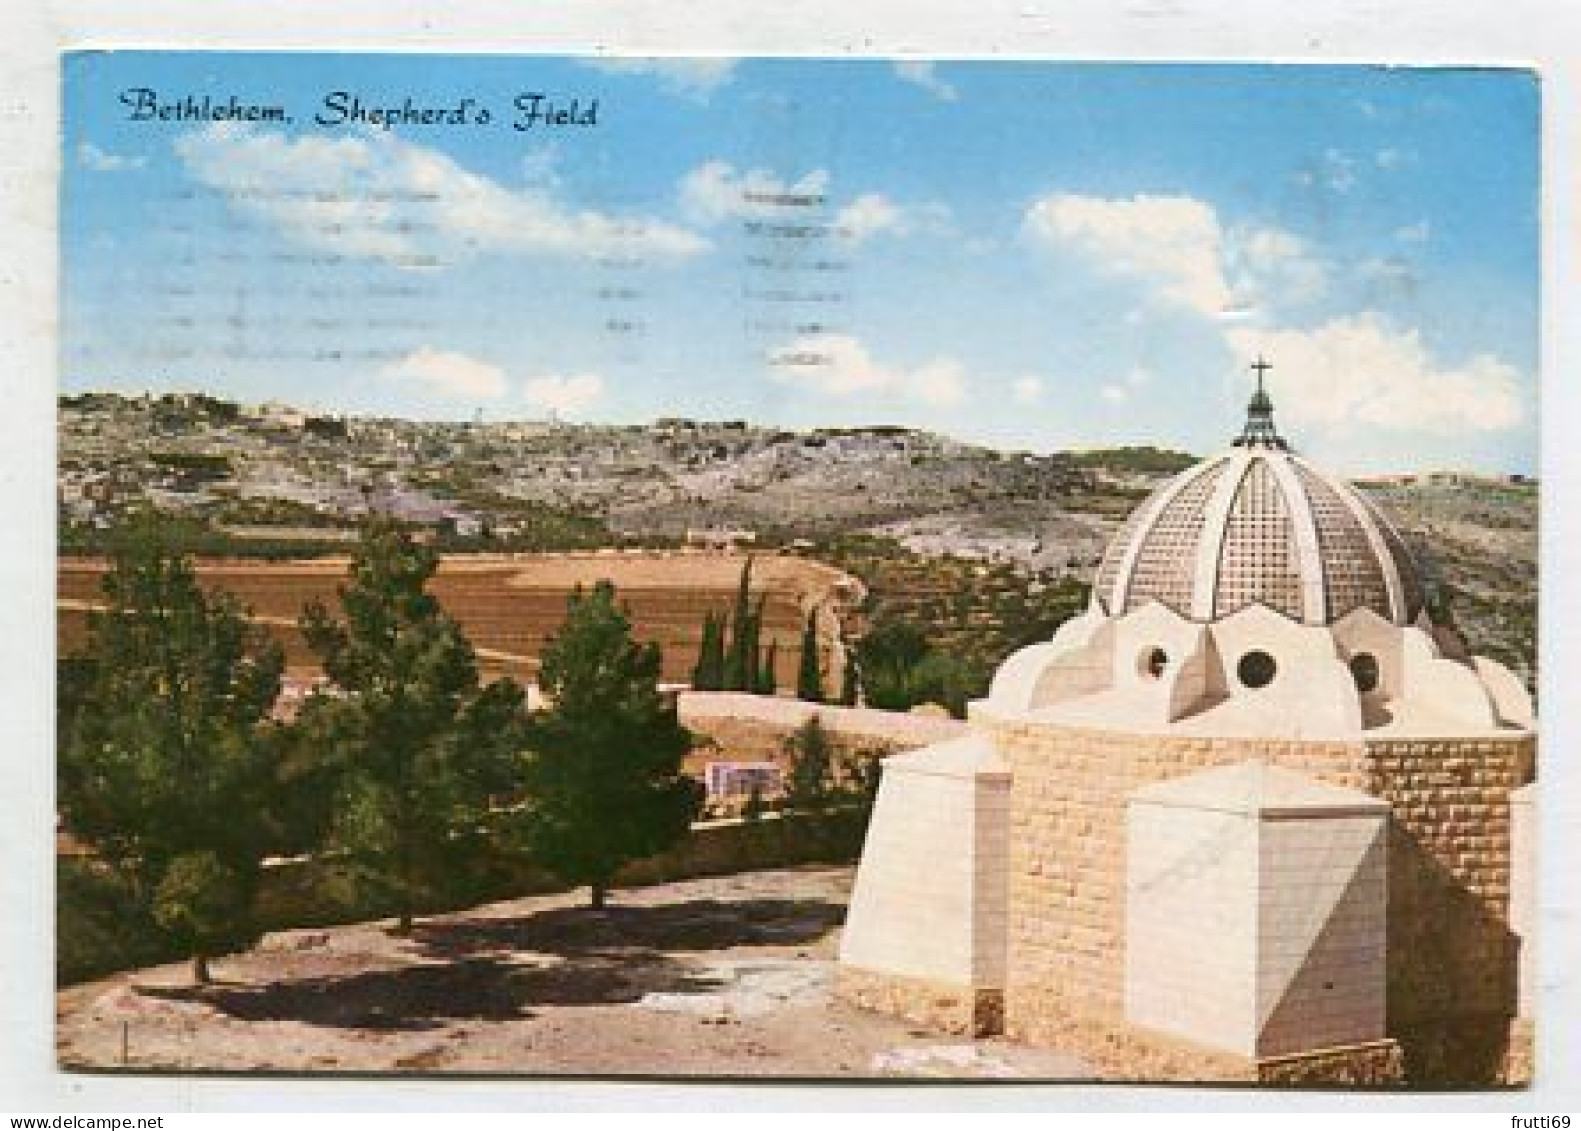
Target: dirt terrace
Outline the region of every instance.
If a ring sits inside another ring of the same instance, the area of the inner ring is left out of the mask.
[[[1088,1069],[1073,1057],[996,1040],[974,1041],[935,1034],[832,1000],[834,960],[852,869],[811,867],[717,877],[625,892],[601,915],[565,895],[520,899],[423,921],[409,938],[392,937],[385,922],[272,934],[254,952],[215,963],[216,984],[204,991],[188,989],[185,965],[162,966],[68,988],[57,995],[57,1051],[62,1067],[140,1070],[243,1070],[697,1076],[1086,1078]]]
[[[732,607],[746,555],[637,551],[629,552],[503,555],[451,555],[442,559],[431,590],[468,633],[489,673],[531,678],[544,645],[565,620],[568,594],[608,578],[632,614],[636,636],[662,646],[665,679],[687,679],[693,666],[706,612],[725,613]],[[301,674],[316,670],[316,659],[305,645],[296,623],[309,601],[320,600],[336,610],[336,589],[345,582],[349,558],[339,557],[273,562],[204,559],[195,563],[198,580],[207,587],[230,592],[284,645],[290,667]],[[812,560],[784,555],[753,555],[752,589],[766,597],[763,644],[778,643],[777,675],[782,686],[794,685],[802,628],[808,611],[843,594],[856,594],[860,585],[841,571]],[[58,564],[58,645],[63,656],[81,648],[86,638],[86,613],[101,602],[100,581],[107,565],[101,560],[62,558]]]

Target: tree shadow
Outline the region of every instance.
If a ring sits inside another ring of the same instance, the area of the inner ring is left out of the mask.
[[[628,951],[713,951],[748,945],[793,945],[819,940],[844,920],[845,906],[818,899],[759,898],[727,901],[702,899],[650,906],[572,907],[551,908],[516,917],[440,919],[419,923],[412,932],[412,943],[425,957],[458,958],[488,953],[531,951],[567,957]]]
[[[496,957],[482,956],[341,975],[327,975],[246,986],[230,984],[203,987],[147,988],[142,993],[170,1000],[200,1002],[241,1021],[294,1021],[317,1026],[382,1031],[430,1030],[458,1020],[503,1021],[531,1018],[531,1007],[629,1004],[651,993],[695,993],[715,988],[721,983],[661,954],[639,951],[612,955],[591,953],[538,965],[520,964]]]
[[[418,922],[405,941],[420,961],[401,967],[291,979],[262,984],[214,983],[207,986],[143,988],[142,993],[167,1000],[199,1002],[240,1021],[291,1021],[336,1028],[391,1031],[434,1029],[456,1020],[499,1021],[530,1018],[534,1007],[634,1004],[650,993],[703,993],[724,984],[665,951],[711,951],[746,945],[791,945],[820,939],[844,919],[844,906],[826,901],[764,898],[739,901],[694,900],[666,905],[552,908],[513,918],[456,917]]]

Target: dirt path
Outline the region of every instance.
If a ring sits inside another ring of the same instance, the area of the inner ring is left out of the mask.
[[[181,1070],[387,1071],[538,1074],[1044,1078],[1085,1078],[1086,1067],[1072,1057],[999,1040],[975,1041],[933,1034],[832,1000],[833,960],[851,878],[849,868],[801,868],[706,879],[625,892],[602,917],[565,896],[529,897],[425,921],[409,939],[392,938],[381,923],[271,934],[255,952],[215,963],[219,983],[201,994],[186,988],[185,966],[161,966],[70,988],[57,995],[57,1050],[62,1067]]]

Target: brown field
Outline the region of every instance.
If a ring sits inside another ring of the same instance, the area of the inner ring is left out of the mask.
[[[430,589],[467,632],[487,673],[531,676],[545,642],[563,623],[568,593],[603,579],[611,580],[631,615],[637,637],[662,647],[664,679],[687,680],[695,660],[702,621],[707,610],[723,613],[731,609],[745,556],[696,553],[611,553],[444,557]],[[199,560],[198,578],[207,588],[232,592],[285,647],[291,673],[310,675],[317,665],[295,625],[304,607],[315,598],[335,607],[336,590],[346,576],[347,557],[281,562]],[[752,589],[767,596],[762,642],[778,641],[777,674],[782,687],[794,686],[801,632],[806,612],[830,598],[849,576],[821,563],[791,556],[761,555],[753,558]],[[61,559],[58,564],[57,644],[61,656],[79,650],[85,642],[87,612],[101,602],[99,581],[107,565],[100,559]]]

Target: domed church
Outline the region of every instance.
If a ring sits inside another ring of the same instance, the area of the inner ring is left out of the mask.
[[[1480,1084],[1520,1079],[1529,1062],[1535,717],[1524,684],[1500,663],[1470,654],[1452,629],[1431,619],[1420,570],[1400,532],[1361,492],[1305,461],[1277,431],[1261,358],[1245,425],[1228,447],[1167,481],[1128,518],[1101,561],[1087,611],[1001,665],[986,698],[970,704],[968,736],[887,759],[842,938],[838,988],[847,999],[955,1032],[1008,1035],[1077,1052],[1105,1078],[1374,1084]]]

